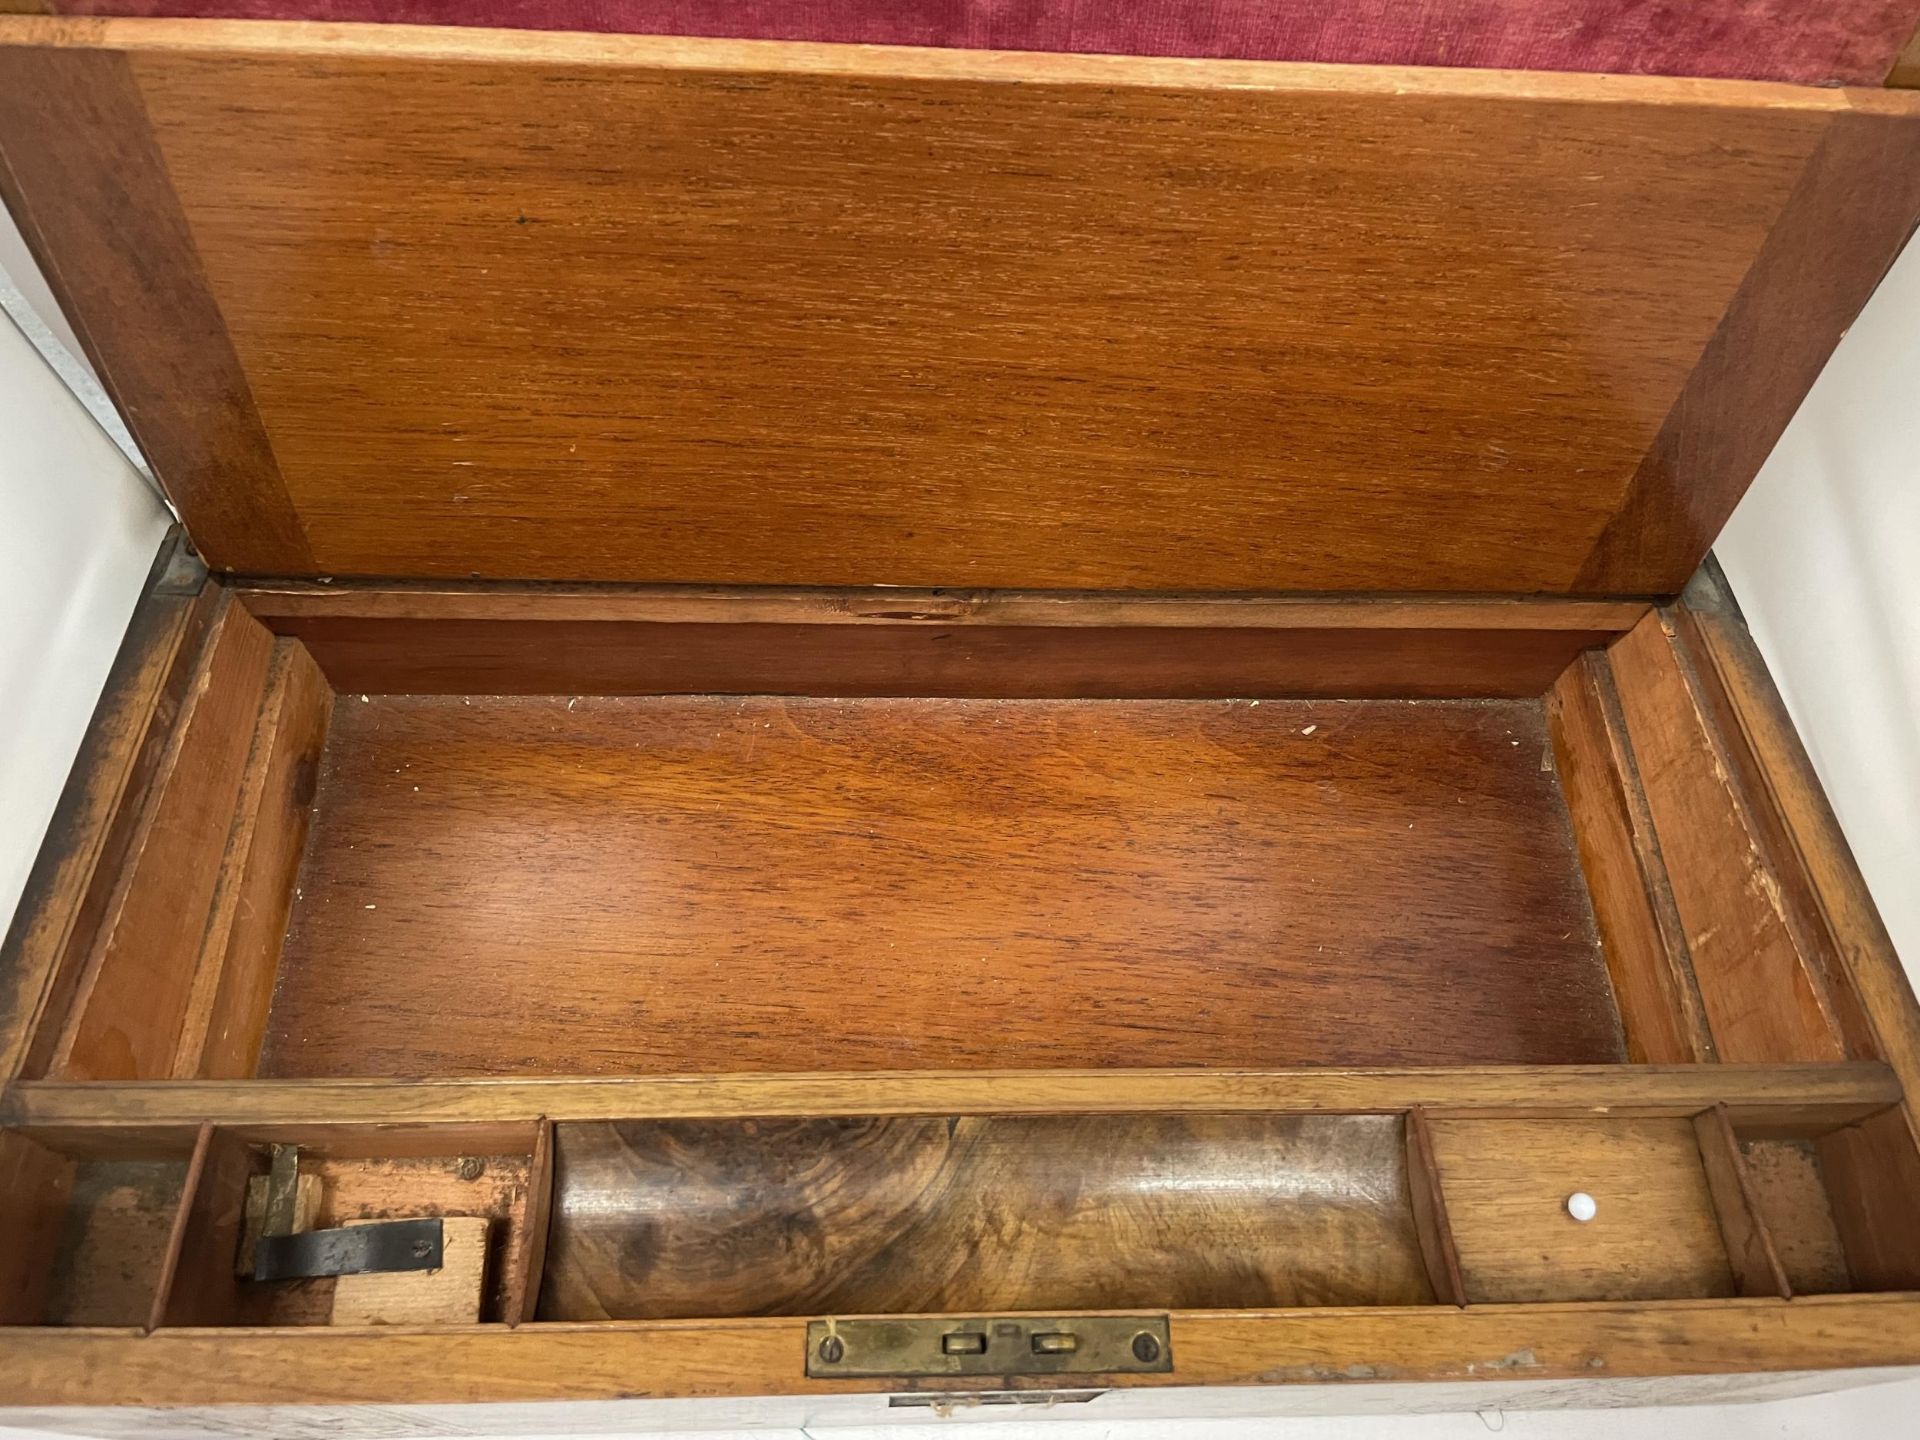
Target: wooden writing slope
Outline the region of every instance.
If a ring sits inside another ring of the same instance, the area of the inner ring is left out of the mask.
[[[1747,82],[1022,54],[323,24],[13,18],[0,22],[0,188],[184,523],[138,613],[0,962],[0,1402],[49,1427],[71,1406],[378,1405],[729,1396],[955,1397],[1397,1381],[1660,1381],[1832,1385],[1920,1362],[1920,1011],[1706,548],[1920,213],[1920,96]]]

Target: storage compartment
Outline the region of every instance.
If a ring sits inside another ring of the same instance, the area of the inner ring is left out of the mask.
[[[1625,1054],[1539,701],[968,700],[793,697],[495,697],[347,695],[336,704],[259,1069],[262,1075],[442,1075],[1303,1064],[1606,1063]]]
[[[154,1324],[190,1166],[191,1138],[183,1144],[122,1139],[106,1147],[81,1139],[0,1132],[0,1293],[0,1324],[28,1325],[144,1327]]]

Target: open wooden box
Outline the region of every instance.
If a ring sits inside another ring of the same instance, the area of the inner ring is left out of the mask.
[[[10,204],[185,522],[131,630],[1,966],[0,1403],[179,1405],[1077,1391],[1137,1386],[1744,1375],[1920,1365],[1920,1011],[1706,548],[1920,212],[1920,106],[1911,95],[1765,84],[273,24],[16,19],[0,26],[0,175]],[[247,1272],[260,1239],[408,1218],[463,1222],[464,1265],[288,1281]]]

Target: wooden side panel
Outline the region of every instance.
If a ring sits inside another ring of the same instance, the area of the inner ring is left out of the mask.
[[[873,1381],[809,1379],[800,1372],[808,1320],[793,1317],[589,1326],[486,1326],[440,1332],[311,1328],[294,1333],[160,1331],[148,1336],[32,1330],[5,1337],[0,1404],[162,1406],[279,1403],[391,1406],[397,1394],[418,1405],[582,1399],[872,1394]],[[1691,1377],[1674,1398],[1698,1398],[1701,1377],[1912,1366],[1920,1360],[1920,1298],[1893,1295],[1718,1303],[1479,1306],[1173,1314],[1174,1373],[1102,1379],[1128,1386],[1254,1385],[1325,1386],[1331,1377],[1361,1375],[1404,1381],[1581,1380],[1610,1377]],[[899,1387],[945,1393],[964,1388],[1009,1389],[1006,1378],[970,1382],[947,1379]],[[1058,1389],[1057,1377],[1013,1380],[1013,1389]]]
[[[1611,1120],[1587,1122],[1435,1119],[1430,1126],[1434,1154],[1470,1303],[1711,1297],[1734,1294],[1733,1281],[1691,1122],[1676,1120]],[[1582,1224],[1568,1213],[1567,1199],[1583,1191],[1597,1202],[1596,1218]]]
[[[317,667],[299,644],[283,640],[276,646],[273,675],[257,728],[220,879],[172,1069],[179,1077],[236,1078],[252,1075],[263,1035],[303,847],[333,697]]]
[[[770,1122],[664,1122],[558,1125],[553,1225],[539,1312],[545,1320],[807,1314],[1069,1311],[1140,1308],[1417,1304],[1433,1299],[1410,1208],[1400,1119],[1387,1116],[942,1117]]]
[[[1745,402],[1774,414],[1817,365],[1896,244],[1906,101],[1869,115],[1841,92],[1752,84],[773,45],[624,36],[19,19],[5,23],[6,130],[20,192],[68,299],[93,310],[115,294],[119,219],[93,200],[124,167],[160,190],[143,254],[213,358],[191,362],[102,329],[128,395],[177,385],[245,415],[260,484],[180,489],[190,522],[216,564],[308,574],[1144,589],[1653,593],[1677,590],[1753,456],[1723,419]],[[1689,377],[1705,349],[1726,376],[1756,328],[1779,367],[1761,394]],[[135,430],[166,474],[197,474],[164,424],[134,404]],[[1848,239],[1796,269],[1811,224]],[[1799,281],[1833,271],[1817,306]],[[136,304],[129,332],[159,328]]]
[[[1580,650],[1613,638],[1607,631],[1348,628],[1336,623],[1314,628],[951,627],[908,623],[893,627],[742,623],[651,624],[616,621],[338,620],[300,618],[280,621],[275,628],[304,642],[334,686],[344,692],[467,695],[575,695],[728,694],[1037,698],[1197,698],[1209,696],[1371,698],[1515,698],[1540,696]]]
[[[57,1253],[73,1183],[73,1160],[18,1132],[0,1131],[0,1244],[0,1325],[19,1326],[45,1323],[49,1288],[53,1278],[52,1257]]]
[[[1645,812],[1645,799],[1617,717],[1618,703],[1607,666],[1596,656],[1584,656],[1558,678],[1549,694],[1547,711],[1557,769],[1570,814],[1632,1060],[1638,1063],[1683,1063],[1714,1058],[1714,1050],[1668,880]]]
[[[1662,616],[1654,613],[1607,650],[1634,758],[1717,1051],[1727,1061],[1839,1059],[1847,1052],[1823,977],[1804,957],[1801,946],[1812,942],[1791,925],[1775,859],[1762,851],[1742,784]]]
[[[111,916],[101,931],[54,1061],[52,1074],[79,1079],[133,1079],[170,1073],[263,696],[274,638],[238,605],[227,604],[220,616],[158,782],[148,800],[133,849],[119,878]]]
[[[185,702],[219,591],[205,584],[204,570],[183,554],[177,534],[165,544],[113,666],[0,952],[0,1076],[44,1073],[60,1035],[60,1022],[78,985],[142,814],[141,798],[168,753],[175,721]]]
[[[1891,1110],[1820,1138],[1817,1149],[1851,1276],[1861,1289],[1920,1290],[1920,1171],[1920,1160],[1904,1110]]]

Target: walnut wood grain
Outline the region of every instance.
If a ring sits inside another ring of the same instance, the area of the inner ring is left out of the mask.
[[[64,197],[101,187],[128,146],[152,144],[192,243],[167,234],[152,263],[212,299],[313,557],[263,522],[246,552],[193,503],[187,519],[216,563],[299,574],[1059,587],[1663,593],[1682,583],[1746,451],[1691,472],[1642,464],[1654,442],[1687,454],[1720,444],[1715,406],[1676,402],[1737,295],[1757,317],[1784,260],[1745,284],[1791,200],[1830,199],[1835,277],[1834,314],[1871,285],[1907,102],[1870,115],[1847,93],[1768,85],[466,31],[19,18],[6,22],[17,150],[46,145],[63,169],[19,186],[53,229],[75,229],[69,295],[112,290],[97,216]],[[126,113],[94,140],[55,145],[44,110],[78,66],[131,85]],[[1816,370],[1832,338],[1823,324],[1767,332],[1781,376]],[[147,385],[216,386],[131,342],[119,348]],[[1631,543],[1590,582],[1586,558],[1629,500]]]
[[[436,1332],[311,1328],[297,1332],[161,1331],[149,1336],[39,1329],[0,1335],[0,1404],[199,1405],[257,1403],[263,1394],[282,1404],[387,1405],[397,1393],[417,1404],[866,1393],[872,1381],[810,1379],[801,1372],[807,1320],[797,1318],[473,1328]],[[1891,1295],[1718,1302],[1635,1303],[1173,1313],[1170,1321],[1176,1369],[1170,1374],[1101,1377],[1101,1386],[1322,1385],[1333,1379],[1469,1381],[1690,1377],[1675,1399],[1697,1394],[1701,1376],[1912,1366],[1920,1360],[1920,1298]],[[1057,1388],[1059,1378],[948,1379],[890,1385],[895,1393]]]
[[[1431,1142],[1469,1303],[1545,1301],[1699,1298],[1733,1295],[1733,1282],[1691,1122],[1661,1119],[1544,1121],[1489,1119],[1433,1119]],[[1565,1201],[1580,1190],[1597,1201],[1596,1218],[1583,1224],[1569,1216]]]
[[[56,1050],[50,1073],[73,1079],[146,1078],[169,1074],[191,999],[194,979],[267,683],[274,639],[241,608],[224,604],[141,817]]]
[[[19,1326],[45,1323],[53,1272],[49,1259],[57,1252],[65,1222],[73,1180],[73,1160],[23,1133],[0,1131],[0,1224],[8,1240],[0,1249],[0,1325]]]
[[[1729,1061],[1839,1059],[1846,1050],[1823,978],[1803,954],[1787,915],[1777,861],[1762,846],[1744,784],[1669,632],[1672,622],[1656,612],[1607,649],[1607,661],[1616,682],[1627,735],[1648,807],[1717,1053]]]
[[[1072,1066],[1611,1062],[1624,1053],[1538,705],[1515,702],[980,702],[908,700],[344,698],[338,704],[260,1070],[264,1076],[517,1074]]]
[[[901,1115],[1197,1112],[1324,1113],[1390,1112],[1425,1106],[1431,1117],[1499,1113],[1510,1118],[1659,1117],[1687,1119],[1721,1102],[1744,1132],[1813,1136],[1896,1107],[1902,1092],[1891,1070],[1876,1061],[1836,1064],[1760,1066],[1461,1066],[1379,1069],[1324,1067],[1262,1071],[1226,1069],[857,1072],[828,1074],[685,1074],[649,1077],[509,1079],[179,1081],[87,1084],[24,1081],[0,1095],[0,1119],[60,1136],[63,1144],[122,1144],[125,1134],[190,1137],[203,1118],[246,1130],[262,1140],[300,1138],[312,1127],[348,1123],[369,1127],[415,1126],[445,1153],[447,1127],[482,1127],[483,1135],[459,1138],[459,1148],[515,1143],[483,1133],[548,1117],[558,1120]]]
[[[204,570],[186,560],[177,532],[163,546],[108,677],[0,950],[0,1075],[44,1074],[138,826],[141,797],[166,757],[175,720],[187,695],[220,591],[204,584]]]
[[[1400,1119],[1390,1116],[1193,1116],[941,1117],[846,1120],[592,1123],[557,1126],[554,1213],[539,1314],[543,1321],[783,1314],[993,1312],[1424,1303],[1432,1299],[1410,1210]]]

